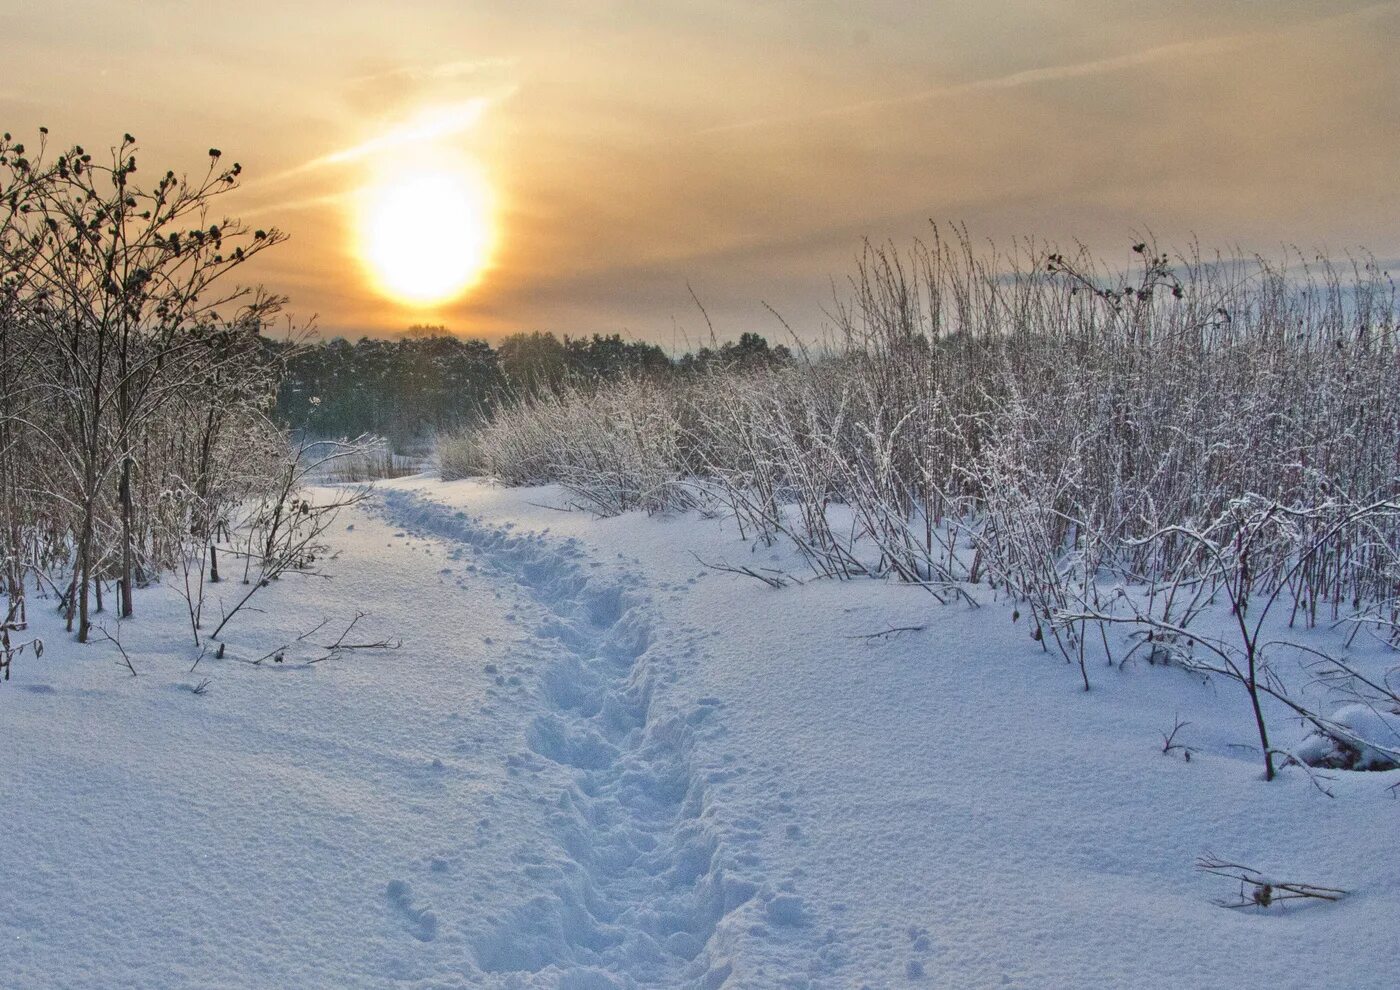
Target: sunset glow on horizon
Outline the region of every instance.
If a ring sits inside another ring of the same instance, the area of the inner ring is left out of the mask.
[[[392,334],[428,316],[462,334],[496,337],[519,330],[621,333],[665,342],[708,334],[691,288],[724,338],[749,330],[783,333],[769,306],[808,340],[822,335],[833,280],[840,286],[864,240],[909,244],[935,221],[965,223],[975,241],[1009,245],[1022,236],[1087,245],[1113,261],[1149,231],[1167,247],[1198,239],[1206,249],[1373,251],[1385,266],[1400,256],[1400,193],[1388,163],[1400,160],[1400,130],[1394,124],[1400,1],[1276,0],[1267,9],[1246,0],[1166,0],[1149,6],[1093,0],[967,4],[872,0],[862,3],[626,2],[477,5],[425,0],[387,12],[381,5],[323,0],[202,7],[197,29],[168,2],[72,1],[61,8],[30,5],[7,31],[7,77],[0,90],[4,129],[32,138],[46,124],[54,142],[105,148],[127,130],[140,139],[143,165],[197,172],[210,145],[244,164],[243,186],[227,204],[232,213],[291,236],[248,271],[329,334]]]

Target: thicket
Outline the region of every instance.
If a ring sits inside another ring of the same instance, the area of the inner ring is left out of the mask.
[[[242,169],[211,148],[205,173],[193,178],[138,167],[135,139],[128,135],[102,154],[77,146],[53,150],[43,130],[34,150],[6,135],[0,141],[0,603],[0,663],[37,644],[26,638],[32,591],[56,604],[80,642],[94,636],[95,615],[109,608],[123,619],[136,611],[133,589],[170,572],[183,572],[198,641],[204,585],[233,575],[252,586],[302,562],[327,509],[304,501],[298,484],[306,472],[283,427],[271,418],[283,356],[263,335],[284,301],[231,281],[236,268],[284,239],[277,229],[252,229],[217,212],[223,197],[237,186]]]
[[[842,346],[785,364],[659,380],[633,379],[603,388],[575,385],[503,405],[487,425],[446,439],[441,448],[445,473],[487,472],[513,484],[559,482],[598,513],[692,507],[730,513],[752,540],[790,540],[816,577],[875,576],[919,583],[940,599],[963,598],[970,584],[984,583],[1018,602],[1034,638],[1072,663],[1089,688],[1088,656],[1097,650],[1115,662],[1107,628],[1130,623],[1136,646],[1125,656],[1176,663],[1238,682],[1249,696],[1269,777],[1279,755],[1267,733],[1262,700],[1271,697],[1341,742],[1360,743],[1349,729],[1295,700],[1275,675],[1277,658],[1314,649],[1273,639],[1279,628],[1341,622],[1395,642],[1400,598],[1400,353],[1393,282],[1369,257],[1337,264],[1299,255],[1286,265],[1243,255],[1165,254],[1149,243],[1134,245],[1132,267],[1110,271],[1083,248],[1070,253],[1026,243],[1007,256],[976,250],[965,235],[947,238],[936,236],[908,252],[869,247],[833,311]],[[1388,713],[1400,709],[1393,680],[1368,678],[1337,657],[1316,655],[1317,674]],[[1400,756],[1400,736],[1380,746]]]
[[[381,437],[402,441],[477,419],[510,396],[630,375],[670,375],[679,368],[658,347],[611,336],[559,339],[550,334],[516,334],[496,346],[457,338],[438,327],[414,327],[403,339],[314,342],[290,331],[273,334],[285,300],[234,282],[234,270],[285,238],[276,228],[254,229],[219,212],[225,196],[237,187],[243,169],[210,148],[206,172],[193,178],[138,166],[136,140],[129,135],[99,154],[78,146],[54,149],[41,128],[37,147],[0,137],[0,677],[7,677],[14,657],[43,647],[31,634],[28,611],[35,591],[58,609],[80,642],[107,634],[94,617],[110,610],[118,620],[135,614],[136,588],[172,574],[187,600],[195,645],[218,635],[259,589],[286,573],[314,570],[334,510],[358,496],[312,501],[303,492],[308,483],[367,480],[412,469]],[[752,336],[687,357],[687,369],[722,361],[775,360],[765,341]],[[208,587],[232,580],[241,585],[217,617],[204,614]]]

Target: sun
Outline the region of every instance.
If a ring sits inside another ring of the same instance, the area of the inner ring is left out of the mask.
[[[494,240],[491,189],[477,170],[465,167],[403,168],[383,177],[363,190],[359,221],[359,252],[378,290],[398,302],[415,307],[428,307],[456,299],[476,285],[489,262]]]

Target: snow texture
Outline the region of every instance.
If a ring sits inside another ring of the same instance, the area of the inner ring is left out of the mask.
[[[74,645],[39,600],[32,607],[50,649],[17,665],[0,699],[0,986],[21,988],[224,987],[1024,987],[1393,986],[1400,905],[1392,773],[1334,772],[1329,800],[1295,767],[1265,784],[1239,696],[1174,669],[1144,665],[1100,673],[1090,694],[995,604],[934,606],[920,589],[879,582],[818,582],[778,589],[703,567],[693,557],[787,567],[782,550],[751,550],[724,521],[562,513],[557,489],[514,490],[417,478],[384,484],[369,507],[344,516],[331,581],[280,581],[229,631],[227,656],[199,661],[174,593],[152,588],[120,635],[140,676],[116,667],[112,644]],[[1211,900],[1232,893],[1191,867],[1206,850],[1290,878],[1352,890],[1341,903],[1259,911],[1224,911]],[[246,664],[322,621],[343,625],[361,608],[368,635],[403,638],[403,649],[314,663],[314,638],[290,647],[283,663]],[[1161,750],[1179,712],[1191,760]],[[895,626],[924,626],[895,636],[859,638]]]

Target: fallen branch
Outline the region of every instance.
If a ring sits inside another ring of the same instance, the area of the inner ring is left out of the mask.
[[[1348,891],[1293,881],[1278,881],[1270,879],[1251,867],[1222,860],[1208,853],[1196,861],[1196,869],[1208,874],[1238,881],[1240,885],[1238,900],[1218,900],[1213,902],[1220,906],[1234,909],[1252,907],[1266,908],[1283,901],[1298,899],[1312,899],[1335,902],[1346,896]]]
[[[803,582],[782,571],[766,568],[755,570],[746,566],[736,566],[723,563],[709,563],[692,551],[692,556],[705,567],[723,572],[747,576],[760,581],[772,588],[778,589],[786,586],[789,581],[799,584]]]
[[[347,643],[346,638],[360,620],[369,614],[361,611],[356,614],[334,643],[322,647],[327,651],[323,656],[307,660],[308,665],[317,663],[338,657],[343,651],[358,650],[392,650],[399,649],[402,645],[401,640],[392,640],[386,639],[372,642],[352,643]]]
[[[292,641],[282,644],[255,660],[249,662],[253,665],[261,665],[264,661],[271,659],[276,663],[283,663],[285,653],[294,643],[304,641],[324,627],[330,621],[327,617],[315,626],[298,636]]]
[[[873,640],[894,638],[901,634],[926,631],[927,627],[925,624],[906,626],[897,626],[871,633],[843,637],[852,640],[858,640],[873,641]]]

